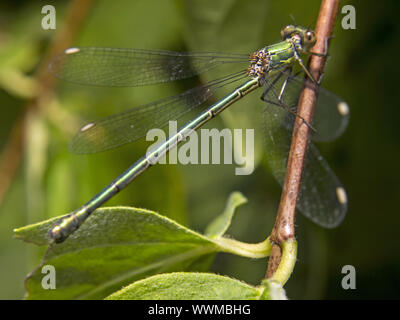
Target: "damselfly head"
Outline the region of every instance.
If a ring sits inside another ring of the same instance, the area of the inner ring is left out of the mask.
[[[309,49],[310,48],[315,44],[316,40],[316,36],[314,31],[300,26],[292,25],[286,25],[281,31],[281,36],[283,40],[289,39],[292,38],[298,38],[305,49]]]

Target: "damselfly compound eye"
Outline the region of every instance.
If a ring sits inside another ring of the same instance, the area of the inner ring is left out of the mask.
[[[312,31],[307,31],[305,35],[305,40],[308,42],[314,42],[316,38],[315,35],[316,34]]]
[[[282,39],[286,39],[290,37],[293,32],[294,32],[295,28],[293,25],[288,25],[284,27],[281,31],[281,35]]]

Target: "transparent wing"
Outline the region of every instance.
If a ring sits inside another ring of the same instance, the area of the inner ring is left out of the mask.
[[[123,112],[89,123],[82,127],[72,139],[69,146],[71,152],[81,154],[101,152],[110,149],[135,141],[145,136],[148,130],[155,128],[160,128],[165,126],[169,121],[178,119],[192,110],[199,106],[213,95],[216,89],[237,81],[245,77],[247,77],[243,71],[221,79],[213,81],[207,84],[193,88],[181,94],[140,106],[132,108]]]
[[[320,88],[317,103],[315,107],[315,111],[313,121],[313,126],[316,130],[312,135],[312,139],[315,141],[332,141],[339,137],[345,130],[348,124],[350,115],[349,108],[346,102],[336,95],[321,87]],[[290,70],[283,70],[276,75],[273,80],[269,80],[269,84],[273,86],[272,88],[270,103],[279,105],[277,98],[284,82],[287,78],[287,82],[282,97],[283,103],[294,111],[296,111],[301,90],[305,79],[291,74]],[[291,129],[291,123],[287,121],[288,129]]]
[[[183,53],[168,51],[162,51],[131,49],[108,48],[94,47],[85,47],[81,48],[70,48],[54,58],[49,65],[50,72],[61,79],[75,83],[81,84],[101,86],[139,86],[173,81],[190,77],[202,73],[222,64],[231,63],[248,63],[249,59],[249,55],[237,54],[228,54],[208,52],[199,52]]]
[[[314,222],[324,227],[329,228],[335,227],[341,223],[345,216],[347,211],[347,204],[346,193],[341,183],[314,145],[310,142],[308,148],[307,156],[300,189],[300,193],[297,202],[297,207],[303,214]],[[278,103],[276,94],[280,92],[280,87],[274,87],[274,89],[268,90],[265,98],[274,103],[266,103],[263,110],[264,120],[264,137],[267,157],[267,161],[275,178],[282,186],[285,178],[287,161],[288,157],[294,121],[294,116],[281,107],[276,105]],[[272,82],[265,84],[269,87]]]

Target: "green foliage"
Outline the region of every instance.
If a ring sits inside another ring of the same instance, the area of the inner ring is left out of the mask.
[[[215,220],[210,223],[205,232],[208,237],[215,237],[222,236],[226,232],[230,225],[235,212],[236,207],[247,202],[247,200],[241,193],[237,192],[236,193],[232,193],[228,200],[227,205],[223,213],[215,218]]]
[[[108,300],[143,300],[141,299],[161,300],[165,299],[172,300],[239,300],[278,299],[285,299],[285,293],[281,286],[274,284],[272,290],[270,285],[255,287],[246,284],[237,280],[215,274],[205,273],[172,273],[153,276],[143,280],[138,281],[107,297]]]
[[[260,258],[268,255],[270,249],[269,240],[259,244],[248,244],[223,237],[238,206],[247,200],[239,193],[234,193],[228,201],[226,210],[222,215],[220,220],[226,217],[226,211],[230,212],[230,218],[223,223],[224,231],[210,237],[204,236],[152,211],[125,207],[114,207],[97,209],[84,224],[63,243],[52,245],[41,263],[54,266],[56,271],[56,282],[57,290],[46,290],[42,288],[43,275],[39,267],[27,280],[26,285],[29,299],[85,299],[101,298],[131,282],[158,273],[182,270],[193,270],[202,271],[208,268],[214,253],[222,251],[253,258]],[[61,217],[20,228],[15,230],[15,237],[24,241],[34,243],[38,245],[46,245],[51,243],[48,232]]]

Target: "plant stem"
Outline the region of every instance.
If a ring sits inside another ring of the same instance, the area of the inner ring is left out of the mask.
[[[305,122],[312,124],[314,108],[317,99],[319,86],[308,78],[305,78],[303,88],[299,99],[298,110],[298,116],[294,125],[291,145],[288,160],[286,174],[275,224],[271,234],[271,241],[280,248],[279,249],[271,250],[266,277],[271,278],[277,269],[281,260],[282,254],[280,244],[295,237],[295,232],[294,227],[296,203],[299,192],[309,138],[310,128]],[[315,30],[317,41],[311,51],[322,54],[327,52],[326,46],[329,39],[331,38],[339,5],[340,0],[323,0],[321,5]],[[311,55],[308,64],[308,69],[315,80],[319,82],[323,73],[326,62],[326,57]]]

